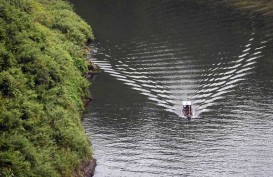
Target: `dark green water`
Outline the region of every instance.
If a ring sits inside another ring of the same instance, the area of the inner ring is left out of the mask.
[[[103,72],[97,76],[92,86],[91,91],[94,96],[95,100],[87,109],[84,115],[84,126],[93,144],[95,157],[98,161],[95,177],[106,176],[210,176],[273,176],[273,112],[272,108],[273,100],[273,32],[272,19],[267,20],[249,15],[244,17],[233,11],[222,9],[218,7],[212,8],[198,5],[190,1],[177,0],[173,1],[137,0],[125,1],[103,0],[73,0],[76,10],[93,28],[97,39],[94,45],[92,60],[102,68]],[[193,99],[195,117],[189,122],[181,116],[180,110],[182,101],[186,99],[189,94]]]

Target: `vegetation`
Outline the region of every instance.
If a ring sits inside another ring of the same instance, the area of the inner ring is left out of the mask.
[[[271,0],[246,0],[248,1],[242,0],[229,0],[228,2],[227,0],[227,4],[234,8],[240,9],[241,10],[245,10],[250,12],[253,13],[261,14],[267,16],[273,16],[273,1]]]
[[[90,27],[78,16],[74,13],[70,4],[61,0],[0,0],[0,176],[72,176],[75,168],[83,161],[89,159],[92,154],[89,142],[84,133],[81,122],[81,112],[83,108],[83,100],[88,94],[89,82],[83,77],[87,71],[86,51],[83,49],[87,41],[94,38]]]
[[[271,0],[219,0],[195,0],[197,3],[205,5],[209,4],[210,5],[222,5],[225,7],[227,6],[233,9],[241,10],[241,12],[246,13],[250,13],[262,15],[269,17],[273,17],[273,1]]]

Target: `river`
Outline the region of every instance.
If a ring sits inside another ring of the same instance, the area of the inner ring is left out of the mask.
[[[95,79],[90,90],[95,99],[87,108],[84,115],[84,125],[86,132],[93,144],[94,155],[98,163],[94,177],[168,176],[207,177],[216,176],[255,176],[264,177],[273,176],[273,51],[273,32],[272,19],[267,19],[249,14],[241,15],[237,12],[221,8],[215,2],[215,7],[203,5],[199,5],[188,0],[162,1],[126,0],[71,0],[78,14],[82,16],[93,28],[96,40],[93,46],[92,60],[101,67],[102,71]],[[182,100],[186,100],[190,95],[194,108],[194,117],[190,122],[180,114]]]

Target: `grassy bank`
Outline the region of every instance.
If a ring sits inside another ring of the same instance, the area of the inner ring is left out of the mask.
[[[271,0],[246,0],[248,1],[242,0],[230,0],[228,1],[226,0],[222,2],[224,2],[230,6],[231,7],[237,9],[242,10],[246,12],[260,14],[265,16],[269,16],[273,17],[273,1]]]
[[[80,163],[90,158],[92,154],[89,142],[85,135],[81,122],[81,112],[84,106],[83,100],[88,94],[89,83],[84,77],[87,70],[86,52],[84,48],[87,41],[94,38],[90,27],[79,17],[74,13],[72,8],[68,3],[61,0],[0,0],[0,176],[71,176]]]
[[[199,4],[212,6],[216,6],[217,7],[219,5],[224,7],[228,7],[235,10],[240,10],[243,14],[248,13],[246,14],[251,13],[257,15],[262,15],[266,17],[273,17],[273,0],[194,0]]]

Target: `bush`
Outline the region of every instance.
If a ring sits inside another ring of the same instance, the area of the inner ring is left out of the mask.
[[[72,7],[66,2],[61,0],[48,1],[40,0],[1,0],[0,5],[0,176],[73,176],[73,171],[80,162],[89,159],[92,154],[88,139],[85,135],[81,123],[81,112],[83,108],[83,98],[88,95],[89,82],[83,77],[87,71],[86,54],[83,49],[88,41],[94,39],[91,28],[79,17],[72,11]]]

